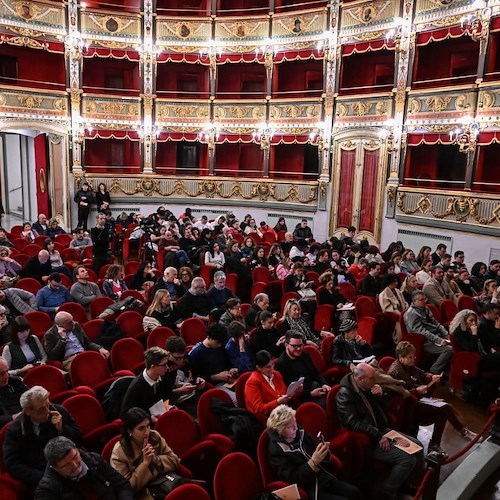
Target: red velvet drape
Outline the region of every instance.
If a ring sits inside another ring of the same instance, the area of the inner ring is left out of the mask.
[[[49,171],[48,146],[46,134],[38,134],[34,140],[35,160],[36,182],[37,201],[38,213],[43,213],[50,217],[51,213],[48,188]]]
[[[374,232],[374,231],[376,196],[376,188],[379,158],[379,149],[373,151],[367,150],[364,151],[364,163],[360,212],[359,231],[365,231]]]
[[[343,227],[347,227],[352,224],[353,208],[353,198],[354,176],[356,157],[356,149],[352,150],[341,150],[341,167],[339,193],[338,208],[338,226]]]

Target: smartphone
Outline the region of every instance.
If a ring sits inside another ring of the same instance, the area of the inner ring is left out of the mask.
[[[203,382],[203,380],[200,380],[194,383],[196,384],[194,385],[198,386],[202,384]]]
[[[324,445],[325,441],[324,437],[321,431],[319,431],[317,435],[318,440],[322,443],[323,443]]]

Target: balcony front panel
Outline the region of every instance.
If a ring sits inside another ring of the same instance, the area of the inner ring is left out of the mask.
[[[241,133],[244,128],[246,134],[248,131],[254,130],[265,120],[266,114],[266,107],[265,102],[261,101],[244,102],[238,101],[231,101],[217,102],[216,100],[214,110],[214,117],[216,125],[227,132],[234,133]]]
[[[247,17],[241,18],[220,18],[215,21],[215,33],[216,43],[224,47],[224,52],[227,52],[236,54],[254,52],[263,44],[263,40],[267,38],[269,34],[269,16],[252,16],[251,18]]]
[[[416,188],[409,188],[399,187],[397,197],[396,220],[415,224],[426,225],[432,227],[441,227],[459,231],[468,231],[483,234],[490,234],[500,236],[500,203],[498,196],[485,194],[456,192],[450,191],[445,193]]]
[[[105,47],[113,48],[136,47],[140,46],[142,42],[141,37],[141,16],[132,14],[128,15],[121,13],[85,10],[81,12],[81,27],[82,37],[87,41],[94,42]]]
[[[101,96],[88,96],[84,95],[82,102],[82,116],[86,123],[94,127],[109,128],[109,125],[122,125],[123,129],[127,129],[140,126],[140,112],[141,102],[140,98],[128,98]]]
[[[289,13],[278,13],[273,16],[272,31],[272,37],[273,43],[280,47],[283,46],[292,50],[301,50],[313,47],[319,41],[324,39],[324,33],[328,26],[327,12],[325,8],[318,8],[320,9],[297,11]]]
[[[322,120],[322,100],[318,99],[304,99],[298,100],[294,99],[284,100],[271,100],[270,117],[269,121],[273,129],[283,130],[301,128],[307,130],[316,128],[317,124]]]
[[[163,50],[183,53],[198,52],[202,47],[206,48],[207,40],[211,39],[212,22],[209,20],[201,20],[197,18],[191,18],[167,17],[159,16],[157,22],[156,45]]]
[[[484,87],[479,91],[477,109],[477,120],[481,125],[483,127],[487,127],[491,125],[498,126],[500,123],[500,87],[497,82],[496,85],[492,86]]]
[[[344,97],[340,97],[336,100],[335,115],[335,122],[336,126],[349,127],[378,126],[382,126],[392,117],[393,109],[393,101],[392,97],[383,97],[377,98],[371,97],[358,99]]]
[[[159,128],[165,128],[173,131],[186,132],[193,132],[198,133],[210,119],[210,107],[208,101],[193,100],[185,101],[177,100],[173,103],[171,99],[156,99],[156,123]]]

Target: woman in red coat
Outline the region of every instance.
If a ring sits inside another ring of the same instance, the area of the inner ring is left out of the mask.
[[[272,410],[281,404],[287,404],[290,399],[286,394],[287,388],[280,373],[274,370],[274,359],[268,351],[262,350],[255,355],[256,370],[251,374],[246,383],[245,388],[245,397],[246,405],[249,411],[256,415],[264,424]]]

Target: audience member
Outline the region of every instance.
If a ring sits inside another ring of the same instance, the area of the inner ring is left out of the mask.
[[[20,378],[9,374],[9,364],[6,359],[0,356],[0,430],[5,425],[15,419],[21,413],[20,398],[21,396],[28,388]]]
[[[363,278],[368,274],[368,261],[364,258],[360,258],[357,263],[350,266],[348,270],[351,276],[355,279],[356,283],[360,283]]]
[[[171,300],[176,301],[178,300],[185,294],[186,290],[182,285],[180,280],[178,278],[178,272],[175,267],[169,266],[164,271],[163,277],[157,280],[153,288],[154,292],[156,292],[161,289],[165,289],[169,291]]]
[[[362,360],[367,357],[373,356],[373,349],[358,333],[356,320],[348,319],[343,321],[339,328],[339,334],[336,336],[332,345],[332,364],[347,367],[352,371],[356,366],[354,362]]]
[[[108,263],[108,254],[109,246],[113,236],[113,226],[108,222],[105,214],[101,212],[97,213],[96,225],[91,228],[90,235],[92,240],[93,262],[94,271],[98,274],[101,268]],[[86,232],[86,218],[83,228]],[[81,222],[79,219],[79,227]]]
[[[456,303],[458,302],[456,296],[451,289],[448,283],[444,278],[444,272],[443,267],[435,265],[431,271],[431,279],[427,280],[422,290],[430,303],[438,307],[439,307],[442,301],[446,299],[451,300]]]
[[[254,366],[253,356],[249,348],[249,343],[246,337],[246,328],[241,322],[233,321],[227,325],[227,330],[229,338],[225,346],[225,348],[231,367],[237,367],[239,374],[253,370]]]
[[[472,286],[477,293],[482,293],[486,279],[484,276],[486,272],[487,268],[486,264],[483,262],[476,262],[471,269],[471,282]]]
[[[381,272],[381,266],[377,261],[373,261],[368,264],[368,273],[361,280],[359,285],[362,295],[374,297],[375,298],[382,290],[379,277]]]
[[[210,311],[211,311],[211,304],[206,292],[206,288],[205,281],[200,276],[193,279],[190,287],[183,297],[178,300],[176,304],[176,310],[182,319],[186,319],[196,317],[208,323]]]
[[[485,280],[489,279],[493,279],[496,281],[496,285],[500,287],[500,260],[496,259],[494,259],[490,261],[488,268],[484,275]]]
[[[255,295],[253,303],[246,313],[245,318],[245,324],[250,328],[256,327],[256,318],[258,314],[269,309],[269,298],[267,294],[263,293],[260,293]]]
[[[8,248],[14,247],[14,244],[7,238],[5,229],[1,227],[0,228],[0,244],[1,246],[10,247]]]
[[[88,236],[85,235],[83,228],[79,227],[74,230],[73,237],[69,245],[69,248],[73,248],[79,250],[82,254],[85,248],[93,245],[92,239]]]
[[[54,272],[49,275],[48,280],[48,284],[38,291],[36,297],[38,310],[49,314],[53,317],[57,312],[62,304],[73,300],[71,295],[67,288],[62,285],[62,278],[60,273]]]
[[[28,243],[32,244],[39,235],[37,231],[33,229],[30,223],[26,221],[23,225],[23,229],[21,232],[19,237],[24,239],[28,241]]]
[[[437,245],[435,252],[431,254],[431,258],[433,262],[433,266],[434,266],[438,265],[441,261],[442,256],[446,254],[447,246],[441,243]]]
[[[44,249],[39,251],[38,254],[32,257],[28,260],[21,273],[23,277],[29,277],[33,278],[37,280],[43,285],[45,284],[52,272],[51,264],[49,258],[50,256],[48,251]]]
[[[466,295],[470,297],[473,297],[477,295],[473,287],[467,268],[463,267],[458,272],[455,282],[459,289],[462,295]]]
[[[115,300],[120,300],[121,295],[124,291],[129,290],[124,279],[124,269],[122,265],[118,265],[112,264],[107,269],[106,274],[106,278],[103,284],[103,291],[104,295],[109,297]]]
[[[420,267],[416,259],[415,254],[413,250],[407,249],[403,254],[401,264],[400,264],[402,272],[409,274],[415,273],[419,271]]]
[[[55,218],[54,218],[49,221],[47,236],[54,240],[55,240],[56,236],[59,235],[63,234],[67,234],[67,233],[63,228],[59,226],[59,221]]]
[[[86,232],[87,228],[88,217],[90,213],[90,207],[95,201],[93,192],[89,190],[89,186],[88,182],[83,182],[82,186],[76,193],[74,197],[74,201],[78,207],[78,227],[82,227]]]
[[[421,266],[421,270],[416,273],[416,278],[419,285],[425,285],[425,283],[431,279],[431,270],[433,269],[432,260],[430,259],[424,259],[422,262]]]
[[[157,279],[155,274],[151,263],[147,261],[141,261],[137,269],[132,278],[130,285],[130,290],[136,290],[144,294],[147,298],[147,294],[151,288],[155,285]]]
[[[279,357],[284,349],[285,339],[285,335],[283,335],[274,327],[275,323],[275,317],[269,310],[263,310],[257,314],[256,321],[256,330],[250,335],[250,348],[254,355],[261,350],[269,351],[274,357]]]
[[[207,296],[210,302],[213,315],[216,309],[217,316],[222,315],[225,310],[226,304],[228,300],[237,298],[231,289],[226,286],[226,274],[222,271],[218,271],[214,274],[213,285],[207,292]]]
[[[145,331],[150,331],[157,327],[167,327],[176,332],[178,331],[178,324],[180,323],[180,319],[175,309],[173,308],[170,293],[165,289],[160,289],[155,294],[152,301],[143,318],[143,327]]]
[[[43,476],[46,466],[46,460],[43,452],[46,444],[53,438],[57,436],[64,436],[80,444],[82,438],[81,433],[73,418],[65,408],[59,405],[51,403],[49,399],[49,392],[41,386],[34,386],[23,393],[20,398],[20,403],[22,411],[9,426],[6,432],[3,451],[6,470],[16,479],[22,482],[27,488],[29,492],[33,493]]]
[[[401,281],[397,274],[392,274],[385,277],[383,281],[383,291],[379,294],[378,299],[381,310],[385,313],[390,313],[395,320],[395,330],[393,334],[393,337],[396,343],[401,339],[401,329],[399,320],[401,315],[407,308],[408,304],[400,289]]]
[[[498,288],[495,279],[487,279],[484,283],[484,293],[475,297],[474,301],[480,313],[482,313],[489,304],[498,304],[499,286]]]
[[[90,281],[89,273],[86,267],[82,265],[78,265],[73,271],[75,282],[71,288],[70,293],[74,301],[80,304],[88,310],[91,302],[96,298],[102,296],[101,292],[98,285]]]
[[[408,332],[417,333],[422,335],[426,338],[423,347],[424,351],[438,356],[429,371],[434,374],[441,374],[446,370],[453,354],[453,350],[451,346],[448,333],[444,327],[435,319],[430,310],[426,305],[427,298],[422,291],[415,291],[412,296],[412,303],[404,315],[404,321]]]
[[[492,304],[486,305],[483,316],[479,319],[478,336],[486,352],[491,353],[496,352],[500,346],[500,303]]]
[[[4,307],[6,315],[12,318],[20,315],[24,315],[37,310],[37,303],[36,296],[32,293],[19,288],[11,287],[0,290],[0,303]]]
[[[10,257],[11,253],[12,253],[9,247],[5,246],[0,246],[0,284],[7,286],[12,285],[13,279],[19,277],[19,272],[22,268],[21,264],[20,264],[14,259]]]
[[[241,301],[237,298],[230,298],[225,305],[226,311],[222,315],[219,320],[220,323],[226,327],[231,323],[235,321],[241,323],[245,328],[245,320],[242,315],[241,308]]]

